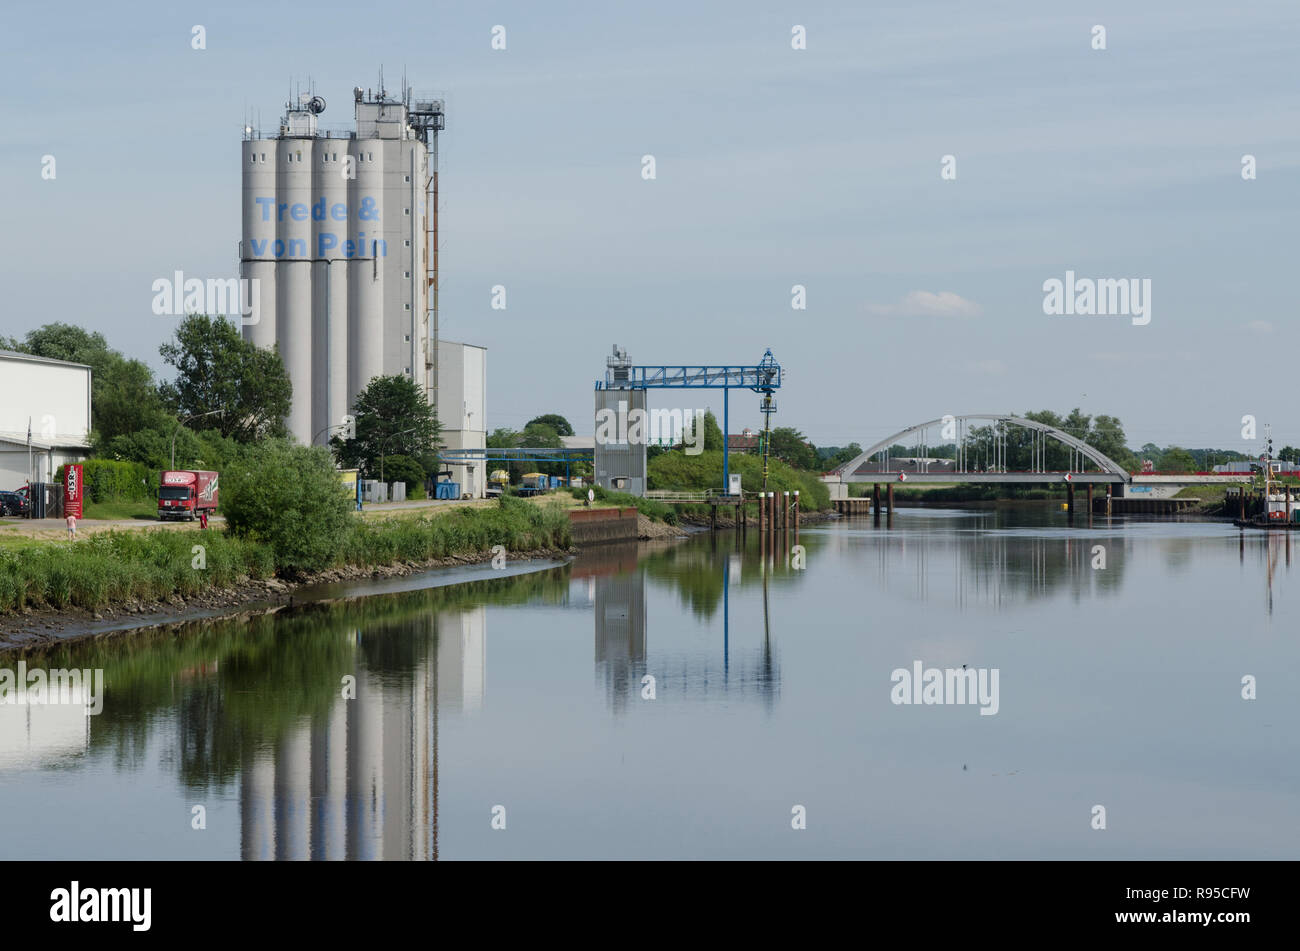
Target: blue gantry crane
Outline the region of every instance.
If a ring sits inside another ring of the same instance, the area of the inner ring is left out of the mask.
[[[615,357],[608,360],[605,379],[596,381],[596,390],[703,389],[722,389],[724,402],[723,491],[729,491],[729,397],[731,389],[748,389],[762,396],[760,408],[765,420],[763,451],[764,489],[767,475],[767,446],[770,415],[776,410],[772,394],[781,387],[782,369],[768,348],[757,365],[685,366],[656,365],[632,366],[626,359],[626,353],[615,346]]]

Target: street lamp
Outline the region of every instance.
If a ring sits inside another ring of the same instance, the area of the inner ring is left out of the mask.
[[[174,432],[171,447],[171,468],[174,469],[175,462],[174,457],[176,436],[185,424],[192,420],[208,416],[220,414],[224,415],[224,409],[219,409],[199,414],[196,414],[188,417],[180,423]]]
[[[350,421],[325,427],[314,434],[311,441],[314,446],[315,442],[315,439],[321,435],[321,434],[334,429],[346,429],[352,425]]]
[[[402,435],[408,434],[417,431],[418,427],[414,427],[403,431],[391,434],[385,439],[381,441],[381,477],[380,481],[384,483],[384,461],[386,446],[392,439]]]

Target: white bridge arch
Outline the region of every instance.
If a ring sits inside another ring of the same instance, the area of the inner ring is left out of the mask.
[[[951,426],[951,435],[945,437],[940,444],[955,443],[957,448],[952,468],[943,470],[949,476],[979,473],[981,481],[995,479],[999,474],[1014,476],[1016,481],[1049,481],[1064,478],[1066,474],[1086,473],[1086,460],[1096,466],[1101,482],[1129,482],[1131,477],[1123,467],[1100,451],[1057,427],[1010,414],[976,414],[943,417],[908,427],[880,441],[830,473],[845,482],[878,482],[891,473],[887,468],[889,448],[898,443],[916,445],[918,457],[925,458],[928,430],[938,427],[943,431]],[[1029,470],[1011,470],[1007,468],[1008,432],[1013,427],[1030,431],[1033,435],[1029,448],[1031,461]],[[973,469],[967,457],[967,437],[973,431],[972,422],[989,429],[984,469]],[[1048,470],[1046,463],[1048,438],[1058,442],[1069,449],[1069,467],[1065,470]],[[876,457],[880,462],[875,471],[858,474],[857,470]],[[919,462],[915,471],[921,475],[929,472],[926,462]]]

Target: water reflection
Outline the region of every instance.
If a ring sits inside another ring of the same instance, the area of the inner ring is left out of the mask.
[[[696,545],[672,545],[652,551],[637,545],[605,546],[580,555],[570,568],[576,584],[585,583],[594,616],[596,674],[612,711],[619,714],[641,699],[646,674],[654,676],[656,697],[708,701],[723,696],[736,701],[756,700],[769,710],[780,695],[781,671],[772,629],[769,592],[772,583],[797,584],[800,571],[790,565],[794,535],[778,536],[775,540],[748,535],[714,535]],[[699,622],[722,621],[712,641],[693,637],[679,626],[661,626],[648,637],[647,602],[654,597],[678,600]],[[732,625],[730,600],[733,589],[760,594],[761,622],[747,618],[738,628]]]
[[[892,706],[859,717],[861,704],[887,703],[887,686],[872,694],[868,685],[922,645],[967,660],[987,640],[1022,691],[1039,663],[1058,664],[1035,640],[1002,639],[1001,611],[1037,609],[1051,599],[1118,614],[1154,602],[1198,637],[1204,612],[1170,600],[1169,593],[1224,582],[1224,568],[1239,575],[1252,601],[1264,590],[1269,613],[1290,563],[1290,536],[1120,519],[1069,528],[1045,514],[905,512],[888,529],[860,520],[776,538],[725,533],[672,544],[595,547],[561,568],[225,622],[209,622],[50,652],[46,667],[105,668],[104,712],[89,718],[83,706],[0,706],[0,780],[12,809],[0,821],[0,842],[28,841],[16,816],[34,816],[46,829],[58,824],[39,783],[54,768],[61,788],[75,791],[94,829],[113,822],[110,804],[99,804],[105,776],[132,790],[153,776],[165,805],[183,812],[192,802],[229,803],[233,821],[194,848],[223,847],[245,860],[438,859],[447,830],[462,835],[460,854],[482,854],[483,845],[464,846],[464,822],[440,829],[443,770],[463,788],[481,780],[507,735],[537,724],[563,738],[541,751],[551,764],[502,767],[559,787],[598,754],[611,726],[633,754],[675,714],[689,724],[664,747],[642,746],[648,761],[669,748],[722,789],[735,774],[709,775],[723,741],[763,750],[764,767],[793,774],[820,769],[823,788],[851,790],[859,782],[864,731],[899,764],[920,758],[946,735],[917,716],[897,724]],[[1095,628],[1050,609],[1040,615],[1060,628],[1061,670],[1089,662]],[[1144,641],[1168,628],[1163,613],[1157,623],[1142,614],[1122,647],[1142,670]],[[657,799],[636,800],[631,786],[610,791],[627,797],[627,813],[653,817]],[[528,677],[568,686],[521,698],[520,681]],[[489,627],[496,633],[495,695],[488,689]],[[746,725],[732,734],[716,726],[718,710]],[[656,705],[641,699],[645,675],[655,677]],[[1087,738],[1048,735],[1051,750]],[[790,745],[773,737],[817,736],[816,743]],[[1035,699],[1051,722],[1053,694]],[[64,848],[75,856],[87,842],[68,839]],[[984,740],[972,733],[961,740],[979,750]]]

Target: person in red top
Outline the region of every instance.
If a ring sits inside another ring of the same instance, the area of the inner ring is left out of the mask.
[[[66,517],[66,522],[69,540],[74,540],[76,533],[76,515],[69,513]]]
[[[200,525],[203,530],[206,530],[208,526],[208,515],[206,510],[201,510],[199,513],[199,517]]]

